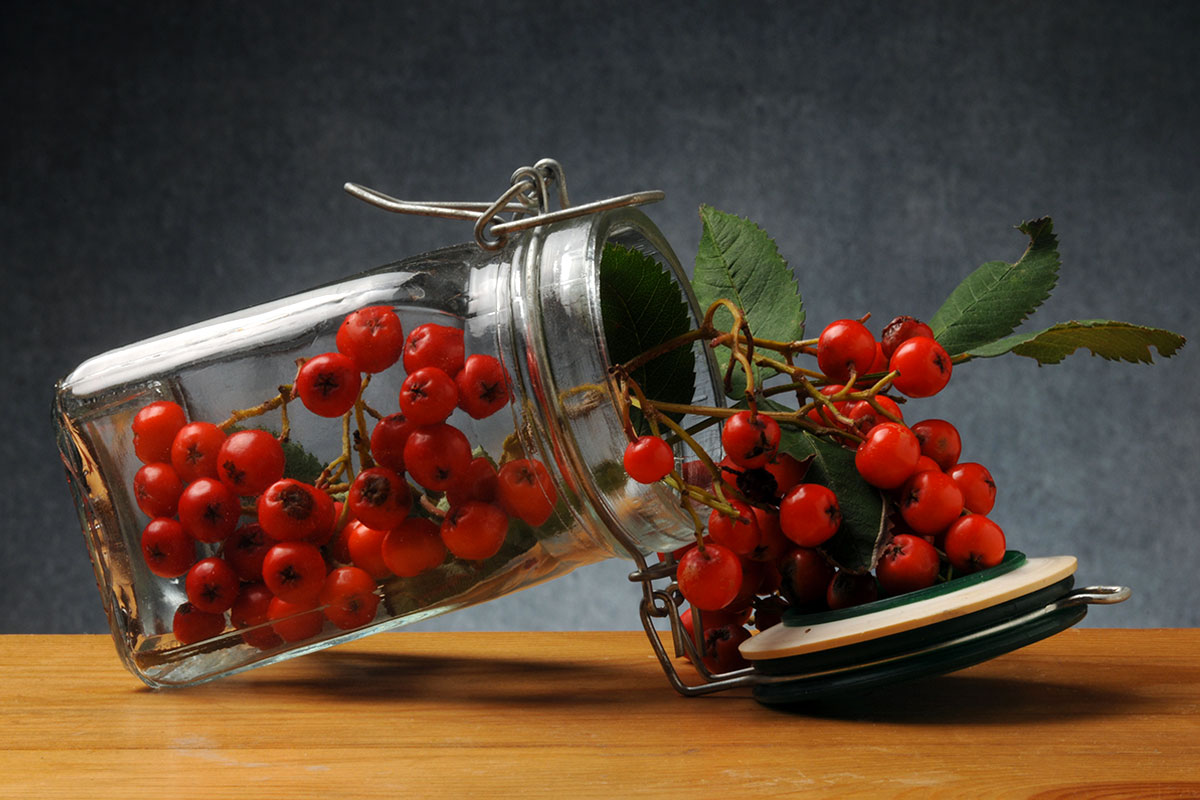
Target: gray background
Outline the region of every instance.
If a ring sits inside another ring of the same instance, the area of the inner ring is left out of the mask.
[[[1064,261],[1059,287],[1036,321],[1108,316],[1196,334],[1200,4],[1151,2],[837,3],[241,3],[9,4],[1,30],[4,183],[0,197],[6,387],[0,394],[4,479],[0,500],[0,633],[104,631],[91,571],[53,444],[48,412],[53,382],[91,354],[470,236],[466,225],[389,216],[342,195],[341,183],[355,179],[402,197],[493,198],[514,168],[550,154],[564,162],[577,201],[654,186],[669,196],[650,212],[687,262],[700,235],[696,207],[703,202],[751,217],[772,233],[800,279],[811,331],[842,316],[930,315],[956,282],[985,259],[1015,260],[1025,243],[1012,224],[1047,212],[1055,217]],[[989,463],[1000,488],[996,517],[1015,546],[1032,554],[1074,553],[1084,582],[1126,582],[1137,590],[1130,603],[1093,612],[1089,624],[1124,626],[1196,625],[1198,348],[1193,342],[1177,358],[1154,367],[1112,364],[1083,354],[1045,369],[1015,357],[964,366],[942,396],[911,407],[913,417],[944,416],[960,424],[965,458]],[[624,579],[626,564],[611,562],[425,627],[547,629],[636,627],[635,590]]]

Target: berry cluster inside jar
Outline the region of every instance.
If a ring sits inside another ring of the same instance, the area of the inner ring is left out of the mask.
[[[461,329],[430,322],[407,331],[391,306],[369,306],[347,314],[336,333],[336,350],[296,360],[293,381],[256,406],[233,411],[225,420],[190,420],[182,405],[165,399],[140,407],[131,423],[135,453],[142,465],[133,479],[133,499],[147,518],[140,539],[142,559],[153,574],[182,588],[187,599],[175,609],[170,632],[178,645],[194,645],[214,639],[264,650],[366,626],[398,611],[387,606],[409,591],[412,580],[449,564],[482,566],[501,553],[513,533],[543,527],[554,513],[558,494],[543,463],[525,455],[513,436],[497,460],[469,436],[469,421],[490,418],[510,403],[509,377],[500,361],[487,353],[467,353]],[[342,449],[314,475],[302,476],[288,465],[314,457],[290,437],[297,413],[341,421]],[[390,407],[376,408],[364,399],[372,378],[387,371],[404,375]],[[252,426],[269,418],[279,430]],[[441,589],[453,592],[453,581],[444,580]]]

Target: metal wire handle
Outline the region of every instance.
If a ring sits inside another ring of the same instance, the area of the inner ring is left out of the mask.
[[[469,221],[473,223],[476,243],[484,250],[495,251],[504,248],[510,234],[531,229],[542,225],[621,207],[635,206],[660,201],[666,196],[661,190],[650,190],[612,197],[576,206],[570,204],[563,167],[555,159],[543,158],[533,165],[517,169],[510,179],[510,186],[493,202],[428,201],[404,201],[353,182],[346,183],[343,189],[354,197],[391,212]],[[550,211],[550,186],[555,188],[559,209]],[[506,221],[499,218],[502,213],[512,213],[512,218]]]

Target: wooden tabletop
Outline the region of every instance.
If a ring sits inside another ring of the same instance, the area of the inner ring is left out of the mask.
[[[1200,798],[1200,630],[1072,630],[1011,654],[952,675],[890,687],[854,701],[800,713],[763,707],[743,693],[684,698],[671,691],[641,633],[388,633],[188,690],[150,691],[123,670],[107,636],[0,636],[0,797],[138,798],[575,797],[737,798],[741,797]]]

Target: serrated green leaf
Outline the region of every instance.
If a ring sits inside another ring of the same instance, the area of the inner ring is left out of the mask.
[[[600,298],[604,329],[610,358],[615,365],[627,362],[654,346],[687,332],[692,327],[688,306],[679,286],[659,263],[644,253],[607,243],[602,254],[600,273]],[[695,383],[695,361],[691,348],[683,347],[667,353],[633,371],[631,376],[650,399],[687,405],[693,398]],[[634,408],[633,421],[640,431],[647,432],[645,423]]]
[[[1056,364],[1082,347],[1090,350],[1093,356],[1136,363],[1153,363],[1151,346],[1163,357],[1173,356],[1185,343],[1184,337],[1170,331],[1111,320],[1081,320],[1060,323],[1042,331],[1016,334],[970,350],[967,356],[985,358],[998,356],[1010,352],[1037,360],[1039,365]]]
[[[709,206],[701,206],[700,213],[703,228],[695,263],[692,284],[702,311],[721,298],[728,300],[742,308],[754,337],[790,342],[803,338],[805,313],[795,277],[773,241],[760,227],[746,219],[720,211]],[[735,367],[731,397],[742,397],[745,390],[744,375]],[[732,325],[732,315],[722,308],[713,320],[719,329],[728,330]],[[731,349],[720,347],[716,353],[718,363],[724,371],[731,357]],[[775,372],[755,367],[755,380],[760,382]]]
[[[1011,264],[1000,261],[987,262],[974,271],[953,291],[929,322],[935,338],[951,356],[957,355],[996,341],[1009,334],[1048,298],[1056,283],[1060,262],[1052,220],[1046,217],[1023,223],[1017,228],[1030,237],[1030,244],[1019,260]]]

